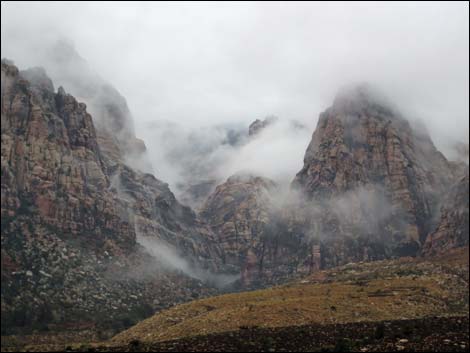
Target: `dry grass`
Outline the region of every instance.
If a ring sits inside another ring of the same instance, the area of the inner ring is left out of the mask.
[[[263,290],[225,295],[200,300],[177,306],[162,312],[142,322],[113,338],[113,342],[120,344],[136,339],[146,342],[155,342],[191,336],[236,330],[242,327],[274,327],[293,326],[314,323],[322,324],[404,319],[463,314],[468,314],[468,249],[464,249],[444,258],[430,260],[405,259],[346,265],[340,268],[321,272],[299,282]]]

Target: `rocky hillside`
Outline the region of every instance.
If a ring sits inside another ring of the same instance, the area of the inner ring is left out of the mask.
[[[55,92],[52,82],[41,68],[22,72],[5,59],[2,63],[1,85],[2,89],[1,114],[2,132],[1,165],[2,320],[2,330],[33,326],[37,323],[43,328],[49,324],[90,323],[107,320],[110,325],[120,325],[121,321],[130,322],[143,317],[160,308],[210,292],[200,282],[181,273],[172,272],[172,263],[168,259],[151,256],[137,243],[138,237],[149,238],[173,250],[175,259],[183,258],[189,265],[205,271],[219,267],[221,255],[210,228],[203,225],[189,208],[180,205],[166,185],[150,175],[128,168],[121,159],[113,159],[113,155],[103,151],[92,119],[85,104],[79,102],[61,87]],[[170,268],[170,272],[162,271],[162,266]]]
[[[91,116],[87,113],[85,104],[78,102],[61,88],[55,93],[51,82],[44,73],[36,70],[33,81],[28,81],[23,77],[33,77],[28,72],[21,74],[15,66],[2,61],[2,204],[2,230],[10,231],[22,216],[30,223],[42,223],[58,232],[68,233],[72,236],[84,235],[93,241],[102,244],[107,241],[112,252],[123,251],[135,245],[135,237],[132,227],[120,217],[121,210],[114,194],[108,190],[109,182],[105,172]]]
[[[163,311],[106,341],[88,340],[81,337],[42,335],[2,337],[2,350],[51,351],[157,351],[292,351],[300,350],[315,351],[468,351],[468,248],[449,251],[447,255],[423,259],[411,258],[352,264],[316,273],[285,285],[262,290],[228,294],[191,302]]]

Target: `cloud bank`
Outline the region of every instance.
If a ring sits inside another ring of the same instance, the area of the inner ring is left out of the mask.
[[[204,156],[204,167],[221,178],[239,170],[247,169],[271,178],[292,178],[301,166],[302,158],[320,112],[330,105],[339,87],[350,83],[368,81],[380,87],[408,118],[423,121],[439,148],[450,156],[455,141],[468,141],[469,129],[469,14],[468,3],[297,3],[293,2],[261,3],[104,3],[2,2],[1,21],[2,57],[8,57],[22,68],[48,64],[40,54],[59,38],[68,38],[95,71],[116,87],[126,99],[135,120],[136,134],[146,141],[156,175],[174,187],[186,177],[187,171],[174,157],[186,149],[187,157]],[[281,122],[248,143],[235,146],[226,143],[228,131],[242,132],[254,120],[272,114],[280,116]],[[306,132],[288,128],[290,118],[308,127]]]

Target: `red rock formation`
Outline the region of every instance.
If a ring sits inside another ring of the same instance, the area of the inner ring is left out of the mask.
[[[71,236],[75,236],[81,234],[97,241],[107,238],[128,248],[135,244],[135,235],[128,223],[121,220],[119,208],[115,201],[115,196],[107,190],[109,182],[104,170],[93,124],[84,104],[78,102],[61,88],[57,94],[52,91],[52,85],[45,75],[30,82],[25,80],[14,66],[2,63],[2,188],[1,215],[13,218],[25,213],[37,214],[45,224]]]
[[[149,256],[136,241],[136,228],[141,236],[151,237],[165,244],[193,268],[217,269],[221,255],[210,228],[201,223],[190,209],[179,204],[166,184],[147,174],[132,169],[124,164],[118,141],[111,139],[102,151],[92,119],[84,104],[79,102],[62,88],[55,92],[51,81],[40,68],[21,72],[9,62],[2,60],[1,83],[2,89],[1,112],[1,233],[2,255],[2,328],[28,327],[32,325],[87,320],[102,325],[149,315],[155,310],[199,295],[209,288],[180,272],[162,271],[162,259]],[[104,318],[111,320],[106,324]]]
[[[387,233],[388,240],[397,243],[417,244],[412,246],[416,251],[432,227],[431,221],[437,209],[439,196],[443,193],[454,178],[450,165],[443,155],[436,149],[428,135],[423,131],[418,131],[379,98],[375,96],[369,88],[361,86],[351,90],[346,90],[338,95],[332,107],[321,114],[311,142],[305,154],[304,165],[292,185],[314,202],[327,202],[339,198],[346,193],[354,194],[356,190],[367,190],[367,195],[375,195],[383,199],[386,205],[377,205],[377,210],[389,208],[390,212],[381,223],[382,232]],[[357,212],[351,224],[365,223],[366,227],[369,221],[363,222],[369,211],[365,213],[361,209],[361,196],[357,200],[347,205],[349,213]],[[331,206],[326,215],[332,228],[332,233],[346,232],[342,217],[329,217],[335,213]],[[336,222],[338,227],[332,225]]]
[[[200,215],[207,220],[218,237],[218,242],[224,250],[224,262],[229,265],[240,267],[242,262],[242,257],[251,249],[258,247],[264,228],[269,221],[271,191],[273,193],[276,186],[270,179],[245,175],[236,175],[231,177],[224,183],[218,186],[215,191],[211,194],[203,206]]]

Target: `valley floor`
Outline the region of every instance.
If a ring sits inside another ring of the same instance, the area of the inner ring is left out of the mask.
[[[375,322],[365,322],[329,325],[310,325],[270,328],[247,327],[237,331],[212,334],[185,338],[176,340],[152,343],[143,343],[137,340],[132,341],[124,345],[110,345],[106,344],[45,345],[23,347],[23,351],[94,351],[101,352],[148,351],[163,352],[167,351],[182,352],[207,352],[211,351],[230,352],[244,351],[249,352],[263,351],[268,352],[280,351],[339,352],[355,351],[360,352],[410,351],[423,352],[433,351],[450,352],[464,352],[469,350],[469,319],[466,315],[462,317],[432,318]],[[4,347],[1,351],[16,351],[14,347]]]

